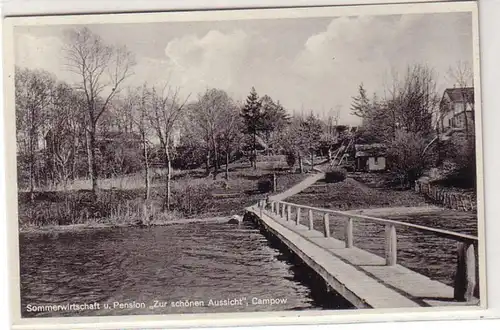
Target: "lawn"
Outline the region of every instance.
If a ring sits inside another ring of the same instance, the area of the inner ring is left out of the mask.
[[[225,216],[242,213],[244,208],[266,197],[266,193],[258,189],[258,182],[264,180],[272,180],[272,174],[276,172],[277,182],[277,192],[282,192],[302,180],[307,174],[291,173],[282,161],[267,161],[258,163],[258,169],[250,168],[248,163],[236,163],[231,165],[229,172],[229,180],[224,180],[224,173],[220,173],[215,181],[202,170],[175,171],[172,180],[172,205],[169,211],[162,209],[165,198],[165,171],[157,171],[152,177],[151,199],[145,204],[144,197],[145,192],[143,175],[138,174],[120,178],[102,180],[99,185],[100,189],[94,195],[88,188],[91,184],[82,180],[73,184],[67,190],[53,189],[36,193],[34,201],[30,201],[28,192],[19,192],[19,223],[21,229],[48,226],[61,226],[78,224],[101,225],[119,225],[137,223],[145,219],[156,224],[173,220]]]
[[[324,208],[343,210],[361,209],[385,207],[408,206],[420,206],[427,205],[425,198],[411,190],[399,190],[396,188],[385,187],[380,184],[379,180],[373,180],[363,183],[358,175],[356,180],[351,174],[345,180],[334,183],[327,183],[323,180],[319,181],[315,184],[302,192],[285,200],[294,203]]]

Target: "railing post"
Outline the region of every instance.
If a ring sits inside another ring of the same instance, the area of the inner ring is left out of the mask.
[[[299,225],[300,224],[301,214],[301,208],[299,207],[297,207],[296,223],[296,225]]]
[[[285,213],[286,213],[285,211],[286,205],[282,203],[282,207],[281,210],[282,212],[281,217],[284,218],[285,218]]]
[[[286,220],[289,221],[291,220],[291,206],[289,205],[287,205],[287,211]]]
[[[397,261],[397,240],[396,229],[394,225],[389,224],[387,225],[386,226],[385,251],[386,259],[386,265],[391,266],[392,266],[396,265]]]
[[[329,236],[330,238],[330,233],[329,218],[329,214],[327,213],[325,213],[323,217],[324,221],[324,236],[328,238]]]
[[[474,291],[477,283],[476,276],[476,265],[474,244],[471,242],[459,242],[457,248],[457,267],[454,286],[454,298],[459,301],[466,301],[468,302],[472,300],[474,296]]]
[[[352,248],[353,246],[353,219],[348,217],[345,223],[345,247],[348,248]]]
[[[313,230],[314,228],[313,215],[313,211],[310,209],[309,208],[308,214],[309,226],[309,230]]]

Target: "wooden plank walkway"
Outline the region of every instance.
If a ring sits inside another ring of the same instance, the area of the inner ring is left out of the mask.
[[[479,304],[479,298],[463,302],[454,301],[454,289],[446,285],[397,264],[388,267],[385,259],[356,247],[346,248],[345,242],[331,237],[326,237],[322,233],[291,221],[284,219],[268,210],[254,206],[246,209],[257,217],[259,223],[281,241],[329,284],[336,291],[358,308],[386,308],[440,306],[473,306]]]

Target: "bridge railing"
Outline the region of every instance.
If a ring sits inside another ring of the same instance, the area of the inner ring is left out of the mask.
[[[455,275],[454,290],[454,299],[460,301],[472,301],[477,290],[478,282],[476,276],[476,252],[478,241],[478,237],[470,235],[393,220],[385,219],[363,215],[354,214],[347,212],[326,209],[290,203],[289,202],[268,200],[261,200],[258,204],[261,214],[264,210],[268,210],[274,215],[300,226],[303,216],[307,219],[307,226],[309,230],[315,230],[314,225],[314,214],[321,214],[323,221],[323,234],[326,238],[330,237],[330,214],[344,218],[344,236],[345,248],[354,248],[354,243],[353,228],[356,221],[362,221],[375,223],[385,225],[385,261],[387,266],[393,266],[397,264],[397,227],[406,227],[417,231],[429,233],[439,237],[449,239],[457,242],[457,267]],[[294,215],[292,220],[292,210]]]

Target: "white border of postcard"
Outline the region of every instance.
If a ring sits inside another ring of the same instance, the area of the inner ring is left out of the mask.
[[[20,315],[19,250],[17,212],[17,197],[15,143],[6,143],[5,167],[6,171],[6,198],[8,226],[9,266],[9,276],[11,291],[10,303],[12,314],[12,321],[16,329],[61,329],[69,327],[109,329],[129,327],[195,327],[252,325],[317,324],[390,321],[409,321],[418,319],[435,320],[444,319],[444,311],[447,319],[469,319],[478,317],[478,313],[485,310],[487,301],[484,204],[482,140],[482,134],[478,134],[476,138],[478,190],[478,225],[481,295],[481,306],[406,309],[402,308],[373,310],[280,312],[258,313],[221,313],[174,315],[83,317],[21,319]],[[15,26],[82,24],[125,23],[237,20],[312,17],[327,17],[355,15],[386,15],[395,14],[453,12],[471,12],[473,16],[473,44],[476,108],[476,132],[482,132],[479,51],[478,10],[476,2],[445,2],[326,7],[222,10],[150,13],[82,15],[18,17],[6,18],[3,25],[4,51],[4,122],[4,141],[15,141],[14,82],[14,62],[13,31]]]

